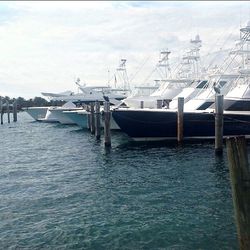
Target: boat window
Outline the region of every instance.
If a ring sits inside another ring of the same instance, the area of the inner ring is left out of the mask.
[[[200,88],[201,89],[207,87],[205,85],[207,84],[207,80],[203,81],[201,81],[196,88]]]
[[[212,101],[206,101],[206,102],[202,104],[199,108],[196,109],[198,110],[204,110],[210,107],[214,102]]]
[[[219,85],[221,89],[227,82],[228,81],[219,81]]]

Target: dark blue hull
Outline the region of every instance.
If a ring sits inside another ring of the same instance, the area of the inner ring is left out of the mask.
[[[114,110],[112,116],[119,126],[120,126],[121,130],[136,140],[152,140],[177,139],[177,111],[161,110],[154,111],[148,110]],[[204,112],[184,112],[184,139],[199,138],[213,138],[215,133],[215,120],[214,113]],[[241,135],[250,135],[250,112],[245,113],[227,112],[224,115],[224,136]]]
[[[226,110],[243,111],[250,111],[250,100],[244,100],[246,99],[238,100],[234,100],[226,99],[225,97],[224,104],[224,105],[228,107],[227,108]]]

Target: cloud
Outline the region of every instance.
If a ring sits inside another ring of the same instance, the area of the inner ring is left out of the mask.
[[[108,79],[108,71],[114,72],[121,57],[128,58],[127,66],[129,74],[133,74],[148,57],[147,62],[134,80],[137,84],[144,81],[146,75],[152,71],[158,59],[160,50],[167,48],[172,51],[171,58],[180,57],[188,46],[190,39],[199,33],[203,43],[201,54],[205,54],[221,47],[230,47],[238,36],[240,21],[244,25],[247,21],[249,2],[202,2],[126,1],[99,1],[27,1],[13,2],[0,2],[0,34],[4,34],[0,40],[0,90],[23,96],[30,96],[40,95],[40,92],[64,91],[66,89],[74,89],[74,79],[78,76],[88,83],[92,84],[106,83]]]

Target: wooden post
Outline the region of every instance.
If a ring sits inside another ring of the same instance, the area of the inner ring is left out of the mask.
[[[97,140],[101,139],[100,138],[101,128],[100,123],[101,125],[100,116],[100,103],[101,102],[97,101],[95,103],[95,117],[96,115],[95,120],[95,135]]]
[[[8,121],[9,124],[10,122],[10,110],[9,101],[6,101],[6,109]]]
[[[157,109],[162,109],[162,100],[157,100]]]
[[[105,101],[104,104],[104,143],[105,147],[110,147],[111,145],[111,141],[110,124],[111,115],[110,108],[110,103]]]
[[[140,101],[140,108],[143,109],[144,107],[144,101]]]
[[[223,153],[223,108],[223,95],[217,95],[216,93],[215,100],[215,153],[219,155]]]
[[[178,104],[177,121],[177,140],[178,142],[182,142],[183,140],[183,123],[184,107],[184,97],[178,97]]]
[[[87,127],[90,131],[91,125],[91,114],[89,113],[90,111],[90,109],[88,105],[87,104],[86,111],[88,112],[87,117]]]
[[[0,113],[1,117],[1,124],[3,124],[3,104],[2,97],[0,97],[0,111],[1,115]]]
[[[17,122],[17,101],[15,100],[13,104],[13,122]]]
[[[246,143],[245,136],[240,136],[242,137],[227,138],[226,142],[227,148],[227,152],[229,163],[230,176],[234,208],[235,217],[236,221],[239,245],[241,250],[250,250],[250,168],[248,163],[248,159]]]
[[[91,134],[95,134],[95,124],[94,109],[94,104],[92,101],[90,108],[90,113],[91,111],[90,118],[90,123],[91,127],[90,125]]]

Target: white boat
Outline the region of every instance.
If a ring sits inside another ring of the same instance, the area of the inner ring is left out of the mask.
[[[250,87],[248,83],[244,83],[246,84],[240,84],[236,86],[225,96],[224,101],[224,109],[229,110],[250,110]]]
[[[75,124],[75,122],[69,117],[64,113],[64,111],[81,110],[82,110],[82,107],[76,107],[76,105],[71,101],[69,101],[61,107],[53,107],[48,109],[48,110],[53,116],[53,118],[62,124],[68,125],[73,124]]]
[[[88,114],[90,114],[91,113],[83,109],[81,110],[67,110],[63,111],[63,114],[73,121],[76,124],[80,127],[84,129],[87,129],[88,127]],[[114,120],[112,116],[112,109],[111,107],[111,112],[110,129],[113,130],[120,130],[120,128]],[[105,127],[104,126],[104,122],[103,107],[101,107],[101,128]]]
[[[53,93],[41,93],[53,101],[68,101],[61,107],[54,106],[46,107],[33,107],[27,108],[26,112],[32,116],[35,120],[43,122],[59,122],[63,124],[76,124],[72,120],[63,113],[63,111],[82,110],[82,108],[76,107],[76,103],[81,104],[85,103],[89,103],[97,100],[101,102],[108,98],[112,104],[117,104],[121,102],[119,101],[123,99],[127,96],[123,93],[119,93],[124,90],[118,88],[114,89],[110,87],[104,86],[85,86],[79,85],[79,79],[77,83],[82,93],[77,94],[73,94],[73,92],[69,91],[57,94]]]
[[[230,88],[233,83],[239,76],[238,74],[224,74],[219,76],[219,80],[218,77],[216,77],[210,76],[210,78],[207,83],[203,88],[204,89],[195,90],[192,95],[191,93],[192,98],[187,98],[190,100],[186,100],[185,103],[184,107],[186,111],[199,110],[204,110],[208,108],[211,108],[214,103],[216,93],[214,88],[218,88],[221,94],[226,95],[228,92]],[[173,107],[174,105],[176,109],[177,108],[176,103],[173,103]],[[197,94],[194,96],[195,92]],[[217,83],[216,85],[215,87],[215,83]]]
[[[91,86],[84,84],[85,85],[80,85],[80,79],[78,78],[76,82],[75,82],[78,86],[81,93],[68,95],[60,95],[54,96],[50,99],[52,100],[69,101],[76,103],[82,103],[86,104],[91,102],[98,101],[102,102],[106,99],[108,98],[110,102],[110,103],[115,105],[125,98],[127,97],[127,93],[125,89],[121,88],[113,88],[109,86],[103,85],[95,85]]]
[[[189,79],[181,80],[175,80],[171,79],[166,82],[163,83],[155,92],[148,96],[138,96],[130,97],[126,98],[123,102],[129,107],[133,107],[140,108],[141,106],[141,102],[143,102],[143,107],[146,108],[156,108],[157,106],[157,100],[165,100],[169,102],[177,95],[183,90],[183,88],[191,84],[193,80]]]
[[[127,97],[125,96],[127,95],[117,93],[118,89],[112,89],[111,87],[103,86],[81,86],[80,88],[82,92],[83,93],[76,94],[69,96],[63,96],[53,97],[52,100],[56,100],[69,101],[74,102],[87,103],[95,101],[101,101],[101,102],[105,101],[104,97],[108,97],[111,103],[115,104],[120,101]]]
[[[189,51],[183,57],[179,67],[175,75],[175,78],[171,77],[171,71],[169,65],[169,57],[170,51],[164,51],[163,56],[157,65],[157,67],[163,67],[164,69],[162,74],[164,79],[160,80],[161,83],[158,89],[148,96],[131,96],[127,98],[123,101],[128,107],[139,108],[143,105],[143,108],[157,108],[157,100],[163,100],[166,105],[176,96],[182,92],[183,88],[189,87],[194,80],[201,78],[200,59],[199,51],[201,46],[201,41],[199,35],[197,35],[194,40],[190,40],[191,47]]]
[[[240,40],[236,44],[236,49],[231,52],[232,55],[241,61],[241,63],[238,69],[240,76],[227,94],[224,98],[224,108],[228,110],[232,110],[239,111],[243,110],[246,111],[250,111],[250,80],[249,82],[250,76],[250,39],[249,41],[250,33],[250,23],[249,21],[246,27],[240,29]]]
[[[38,121],[42,121],[46,120],[51,121],[54,119],[50,116],[50,117],[51,118],[47,119],[48,117],[47,113],[48,109],[54,107],[52,106],[48,106],[44,107],[29,107],[24,110],[35,120]],[[66,92],[56,93],[50,93],[46,92],[42,93],[42,95],[47,97],[51,99],[51,98],[59,96],[69,96],[73,94],[73,92],[71,91],[64,91]]]
[[[183,90],[176,96],[173,99],[170,103],[169,105],[169,109],[177,109],[178,107],[178,99],[179,97],[183,97],[185,102],[188,102],[190,100],[199,93],[201,89],[202,89],[206,86],[208,81],[206,80],[197,80],[199,81],[194,81],[190,87],[183,88]]]
[[[236,43],[236,47],[230,52],[227,58],[218,73],[214,75],[210,75],[210,79],[207,88],[203,90],[197,95],[189,101],[185,103],[184,109],[188,111],[195,110],[204,110],[208,108],[214,108],[214,101],[216,92],[224,95],[224,110],[243,111],[250,111],[250,85],[249,81],[250,77],[250,48],[249,50],[250,42],[249,40],[250,36],[250,21],[246,27],[240,29],[240,41]],[[227,73],[220,73],[225,72]]]

